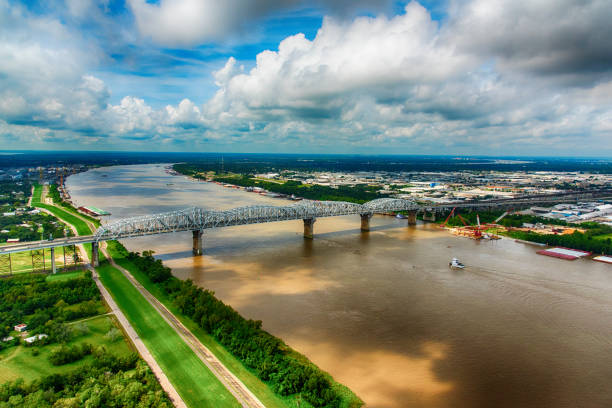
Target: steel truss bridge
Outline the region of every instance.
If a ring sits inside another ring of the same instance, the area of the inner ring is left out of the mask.
[[[202,232],[206,229],[291,220],[304,220],[304,237],[312,239],[314,222],[318,218],[349,215],[359,215],[361,219],[361,231],[369,231],[369,219],[374,213],[408,212],[408,225],[415,225],[417,212],[430,213],[423,219],[434,220],[436,212],[446,212],[454,208],[461,208],[469,210],[486,209],[518,209],[534,205],[576,201],[592,199],[596,197],[612,197],[612,189],[604,189],[595,191],[585,191],[548,195],[526,196],[519,198],[437,204],[424,204],[411,200],[387,198],[379,199],[362,204],[334,201],[316,201],[304,200],[294,204],[283,206],[248,206],[225,210],[214,210],[196,207],[164,213],[123,219],[98,228],[94,235],[72,237],[53,240],[21,243],[0,247],[0,256],[11,253],[87,243],[92,243],[92,264],[97,265],[99,243],[103,241],[183,231],[193,231],[193,252],[197,255],[202,254]]]
[[[220,211],[200,208],[192,208],[153,215],[124,219],[99,228],[94,236],[100,241],[153,234],[182,231],[192,231],[233,226],[291,220],[314,220],[318,218],[348,215],[370,216],[375,213],[384,213],[400,211],[417,211],[421,207],[415,202],[410,200],[394,199],[378,199],[366,203],[362,205],[354,203],[334,201],[313,201],[305,200],[293,205],[283,206],[249,206]]]

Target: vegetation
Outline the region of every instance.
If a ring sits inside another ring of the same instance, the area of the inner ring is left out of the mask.
[[[21,242],[47,239],[50,235],[54,238],[64,237],[65,234],[72,235],[72,230],[65,231],[65,225],[55,220],[55,218],[43,213],[37,214],[22,214],[11,216],[6,216],[0,217],[0,242],[5,242],[10,238],[18,238]]]
[[[280,340],[261,329],[261,321],[246,320],[233,309],[215,298],[212,292],[196,287],[189,281],[182,281],[172,276],[159,260],[155,260],[149,250],[141,254],[129,253],[128,260],[143,273],[156,279],[156,286],[172,299],[174,304],[182,314],[189,317],[213,337],[279,395],[284,396],[299,396],[303,400],[316,407],[358,406],[362,403],[351,393],[336,386],[330,376],[323,372],[305,358],[289,348]],[[166,276],[165,280],[159,280],[161,276]]]
[[[195,407],[205,406],[218,407],[238,407],[238,403],[230,393],[209,370],[176,332],[146,300],[120,271],[105,263],[98,270],[102,282],[109,291],[121,309],[149,350],[188,406]]]
[[[95,352],[95,358],[92,363],[63,374],[54,374],[26,383],[22,380],[6,383],[0,386],[0,407],[79,407],[152,407],[171,408],[172,404],[165,394],[148,366],[134,354],[124,357],[117,357],[102,349]]]
[[[118,356],[125,356],[130,353],[129,346],[125,341],[119,342],[108,341],[103,335],[115,326],[112,317],[99,315],[106,311],[99,298],[99,293],[90,273],[82,273],[72,279],[48,281],[44,275],[23,275],[0,280],[0,329],[2,338],[11,335],[13,340],[0,342],[0,382],[22,378],[34,379],[51,374],[63,374],[98,357],[90,355],[102,347]],[[22,333],[25,338],[40,334],[47,335],[30,344],[22,340]],[[27,332],[21,333],[13,331],[13,326],[21,323],[27,323]]]
[[[53,205],[46,204],[42,202],[42,185],[35,185],[32,201],[32,206],[46,209],[47,210],[57,217],[70,224],[76,228],[78,235],[90,235],[92,232],[87,223],[75,215],[64,209],[59,208]]]
[[[42,330],[46,332],[50,330],[60,334],[60,326],[67,321],[88,316],[96,315],[100,313],[99,293],[90,273],[86,276],[69,280],[49,282],[42,275],[21,276],[0,280],[0,337],[5,337],[11,332],[13,326],[24,322],[28,324],[28,330],[35,333]]]
[[[571,234],[540,234],[531,232],[511,230],[504,233],[513,238],[528,241],[546,244],[552,246],[559,246],[582,250],[600,254],[612,254],[612,238],[598,239],[589,232],[583,233],[577,231]]]
[[[92,345],[87,343],[76,344],[78,345],[68,346],[64,344],[52,351],[49,357],[49,361],[55,366],[64,365],[76,361],[80,360],[94,351]]]
[[[3,180],[0,183],[0,206],[3,212],[12,211],[20,207],[25,207],[32,187],[28,180],[13,181]]]
[[[328,186],[303,184],[301,181],[288,181],[284,182],[270,181],[254,178],[250,175],[242,174],[225,174],[221,176],[217,175],[212,178],[216,181],[246,187],[259,187],[272,192],[288,195],[294,195],[300,197],[314,200],[345,201],[359,203],[363,203],[375,199],[387,196],[378,193],[379,187],[363,184],[352,186],[341,186],[334,188]],[[193,177],[201,178],[200,173],[197,169],[193,169],[176,165],[175,169]]]
[[[99,221],[89,217],[79,214],[74,207],[67,205],[62,208],[56,206],[43,203],[42,194],[43,187],[38,184],[34,186],[34,190],[32,198],[32,206],[43,208],[47,210],[58,218],[65,222],[74,226],[77,231],[77,235],[89,235],[94,232],[84,219],[90,221],[95,225],[99,225]],[[85,249],[91,257],[91,244],[84,244]],[[100,252],[100,260],[103,260],[103,254]]]
[[[53,185],[49,185],[48,195],[52,200],[54,204],[62,206],[66,211],[81,218],[85,219],[90,222],[94,224],[96,227],[100,225],[100,221],[93,217],[89,216],[85,214],[79,213],[77,209],[69,203],[65,202],[61,198],[56,184],[51,184]]]

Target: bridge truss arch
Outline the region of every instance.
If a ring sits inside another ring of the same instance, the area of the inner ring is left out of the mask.
[[[248,206],[225,210],[214,210],[196,207],[153,215],[126,218],[98,228],[94,236],[97,241],[172,232],[200,230],[242,225],[290,220],[307,219],[312,220],[318,218],[356,214],[360,215],[396,211],[409,211],[418,209],[418,205],[411,200],[391,199],[384,198],[371,201],[364,204],[359,204],[341,201],[318,201],[304,200],[296,204],[284,206]]]

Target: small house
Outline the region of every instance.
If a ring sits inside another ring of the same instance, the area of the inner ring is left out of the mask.
[[[21,324],[17,324],[19,325],[14,326],[14,330],[18,332],[24,332],[27,328],[27,324],[23,323]]]

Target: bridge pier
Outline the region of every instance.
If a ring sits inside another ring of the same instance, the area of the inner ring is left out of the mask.
[[[372,214],[368,214],[370,213],[366,214],[360,214],[361,220],[361,230],[362,232],[366,232],[370,231],[370,220],[372,216]]]
[[[55,252],[55,248],[51,246],[50,251],[51,261],[51,265],[52,273],[55,274],[56,272]]]
[[[93,243],[92,241],[92,255],[91,264],[94,268],[99,266],[99,243],[94,241]]]
[[[203,231],[201,230],[194,230],[192,231],[193,235],[193,255],[198,256],[202,255],[203,254],[203,250],[202,241]]]
[[[311,219],[303,219],[304,225],[304,238],[311,239],[313,239],[314,229],[314,222],[317,220],[313,218],[309,218]]]
[[[410,210],[412,211],[408,211],[408,225],[416,225],[417,223],[417,210]]]

